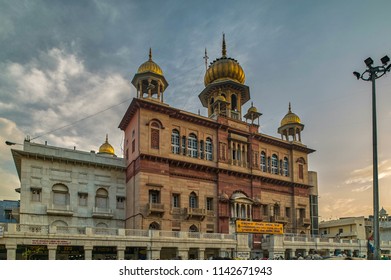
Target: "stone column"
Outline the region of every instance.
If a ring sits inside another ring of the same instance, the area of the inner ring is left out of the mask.
[[[151,98],[152,96],[152,90],[150,89],[148,89],[148,97]],[[153,79],[148,79],[148,85],[151,84],[152,80]]]
[[[124,260],[125,258],[125,248],[126,250],[125,246],[117,246],[117,260]]]
[[[188,258],[189,253],[187,248],[178,248],[177,253],[177,257],[178,257],[182,260],[187,260]]]
[[[160,254],[161,248],[159,247],[150,247],[149,249],[148,247],[147,255],[147,259],[150,260],[156,260],[160,259]]]
[[[205,248],[199,248],[198,251],[198,259],[200,260],[204,260],[205,258]]]
[[[92,260],[92,254],[93,246],[91,245],[84,245],[84,252],[85,260]]]
[[[248,154],[247,151],[248,153],[247,149],[247,145],[244,145],[244,157],[245,167],[249,166],[248,165]]]
[[[48,252],[48,256],[49,260],[56,260],[56,255],[57,245],[55,244],[51,245],[53,244],[47,246]]]
[[[157,93],[158,91],[158,100],[161,101],[161,83],[159,80],[157,83],[158,88]]]
[[[7,260],[16,260],[16,251],[17,245],[15,244],[7,244],[5,245],[7,252]]]

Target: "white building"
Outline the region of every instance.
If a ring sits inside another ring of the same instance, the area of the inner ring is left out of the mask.
[[[80,151],[33,143],[25,141],[23,150],[12,149],[12,153],[21,184],[20,191],[20,203],[19,218],[20,224],[44,225],[57,226],[82,226],[112,228],[123,228],[125,216],[125,168],[123,158],[119,158],[114,155],[114,150],[107,140],[100,148],[98,153]]]

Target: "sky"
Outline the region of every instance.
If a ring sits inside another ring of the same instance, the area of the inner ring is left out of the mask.
[[[305,126],[302,135],[302,143],[317,151],[309,156],[309,169],[318,172],[320,220],[327,220],[350,216],[367,216],[373,214],[372,159],[372,112],[371,83],[357,79],[352,75],[352,71],[365,72],[364,59],[372,56],[375,66],[381,65],[380,58],[391,54],[390,17],[391,4],[390,0],[373,0],[317,1],[313,0],[207,1],[156,0],[112,1],[42,1],[0,0],[0,200],[20,199],[15,190],[20,184],[9,146],[5,145],[6,140],[22,144],[27,134],[34,142],[87,151],[99,149],[107,133],[117,155],[121,155],[123,134],[118,126],[136,91],[130,82],[140,65],[148,59],[148,50],[152,47],[153,59],[162,69],[169,86],[165,92],[165,102],[174,107],[206,116],[206,109],[201,106],[198,95],[204,88],[203,80],[205,72],[204,52],[207,48],[210,62],[221,56],[222,33],[226,34],[227,56],[237,59],[244,70],[252,101],[262,114],[259,132],[278,137],[277,129],[291,102],[293,112],[297,114]],[[379,177],[379,205],[391,213],[391,77],[390,73],[376,80]],[[252,102],[247,102],[243,111],[247,110]],[[15,149],[23,148],[16,144]]]

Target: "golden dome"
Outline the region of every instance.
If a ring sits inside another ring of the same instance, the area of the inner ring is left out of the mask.
[[[248,110],[247,113],[257,113],[258,111],[256,107],[254,105],[253,107],[253,102],[251,106]]]
[[[227,102],[225,97],[223,95],[219,95],[218,97],[217,95],[215,102],[218,101]]]
[[[281,121],[281,126],[283,126],[289,124],[300,124],[301,122],[300,118],[295,114],[291,111],[291,105],[289,102],[289,108],[288,112]]]
[[[239,83],[244,85],[245,79],[245,74],[242,68],[236,60],[232,58],[228,58],[226,55],[225,35],[223,33],[222,57],[215,60],[208,68],[204,77],[204,82],[205,86],[206,86],[213,82],[218,81],[231,80]]]
[[[99,149],[99,154],[106,154],[115,155],[114,150],[114,149],[108,142],[108,136],[106,133],[106,139],[105,143],[102,144]]]
[[[149,60],[145,62],[139,67],[137,72],[138,74],[143,73],[150,72],[163,76],[163,72],[159,65],[156,64],[152,59],[152,52],[150,48],[149,53]]]

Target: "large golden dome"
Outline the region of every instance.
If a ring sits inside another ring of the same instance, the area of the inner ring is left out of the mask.
[[[137,72],[138,74],[143,73],[150,72],[163,76],[163,72],[159,65],[156,64],[152,59],[152,52],[150,48],[149,53],[149,60],[145,62],[139,67]]]
[[[301,122],[300,118],[294,113],[291,110],[291,105],[289,102],[289,108],[288,112],[281,121],[281,126],[283,126],[289,124],[300,124]]]
[[[106,139],[105,143],[102,144],[99,149],[99,154],[104,154],[115,155],[114,150],[114,149],[108,142],[108,135],[106,135]]]
[[[204,82],[205,86],[209,85],[211,83],[218,81],[231,80],[239,83],[244,85],[245,79],[245,74],[242,68],[239,64],[237,60],[230,58],[226,56],[226,51],[225,36],[223,35],[222,53],[222,57],[215,60],[211,64],[207,70],[204,78]]]

